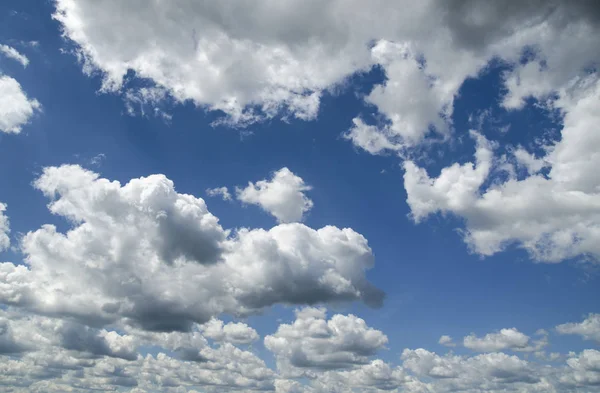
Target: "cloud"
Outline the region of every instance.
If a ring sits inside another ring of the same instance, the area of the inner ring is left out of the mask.
[[[585,387],[587,386],[591,387],[600,385],[600,351],[592,349],[587,349],[578,354],[571,354],[567,362],[570,369],[561,379],[561,382],[568,386]]]
[[[227,187],[219,187],[215,188],[212,188],[206,189],[206,194],[211,197],[220,197],[225,201],[230,201],[232,200],[232,196],[229,192]]]
[[[24,392],[68,391],[85,392],[97,390],[110,391],[120,388],[144,387],[152,391],[162,388],[178,387],[214,389],[272,390],[274,372],[252,353],[238,349],[226,342],[215,348],[210,346],[204,337],[196,330],[189,332],[156,333],[127,328],[127,333],[90,328],[68,321],[9,310],[3,311],[0,320],[3,333],[0,337],[0,370],[3,376],[1,384],[9,389],[22,387]],[[158,352],[154,355],[143,355],[138,352],[141,345],[151,346]],[[14,349],[7,358],[6,337],[20,352],[16,357]],[[4,328],[8,320],[8,329]]]
[[[28,98],[22,89],[20,84],[14,79],[8,76],[0,74],[0,131],[7,133],[12,133],[16,134],[20,133],[23,126],[28,123],[33,115],[41,109],[41,105],[37,100]]]
[[[353,315],[347,315],[336,314],[327,321],[325,309],[311,308],[296,310],[296,320],[291,324],[283,324],[279,326],[276,333],[266,336],[264,340],[265,345],[276,357],[278,368],[285,375],[289,374],[299,376],[313,369],[321,370],[350,368],[355,365],[367,364],[370,357],[383,347],[388,341],[387,336],[381,332],[367,326],[365,321]]]
[[[276,346],[277,370],[270,369],[254,352],[237,348],[222,337],[250,337],[255,330],[242,323],[224,323],[214,320],[204,325],[194,324],[189,331],[158,332],[145,330],[131,325],[115,325],[107,329],[85,326],[71,320],[32,314],[20,309],[9,307],[0,311],[0,386],[15,392],[79,392],[120,390],[135,393],[158,391],[174,392],[273,391],[280,393],[340,393],[347,392],[382,393],[388,391],[414,393],[485,392],[496,393],[595,391],[600,380],[600,352],[590,348],[578,353],[569,353],[565,364],[546,364],[544,358],[534,362],[498,352],[475,355],[440,355],[422,348],[403,350],[400,364],[395,365],[371,357],[387,343],[387,337],[381,332],[367,326],[363,320],[352,315],[335,315],[327,320],[324,309],[308,308],[296,310],[296,320],[291,324],[281,324],[276,333],[265,338],[265,345],[271,350],[269,340],[275,340],[282,346]],[[220,341],[212,346],[207,336],[214,340]],[[302,364],[290,364],[299,360],[305,359]],[[283,359],[287,364],[287,368],[281,368]]]
[[[288,168],[285,167],[272,174],[271,180],[261,180],[254,183],[250,182],[246,188],[236,188],[237,199],[245,203],[258,205],[264,210],[272,215],[281,223],[298,222],[302,221],[304,216],[313,206],[312,200],[307,197],[304,192],[311,190],[312,187],[305,184],[303,179],[291,172]]]
[[[354,125],[344,136],[357,146],[372,154],[377,154],[387,151],[396,151],[419,144],[432,129],[438,134],[445,136],[449,130],[449,119],[452,113],[453,98],[459,86],[448,86],[428,73],[408,43],[397,43],[381,40],[372,49],[373,60],[382,66],[385,71],[387,79],[384,84],[377,85],[365,99],[366,104],[374,105],[387,120],[383,125],[372,126],[366,125],[359,117],[353,120]]]
[[[212,339],[218,342],[229,342],[235,344],[249,344],[259,339],[259,335],[254,329],[243,323],[237,323],[231,322],[224,324],[222,320],[212,319],[210,321],[202,325],[201,329],[204,336]]]
[[[6,204],[0,202],[0,251],[7,249],[10,245],[10,237],[9,239],[10,227],[9,220],[5,213],[7,207]]]
[[[72,318],[86,325],[101,326],[119,321],[157,331],[188,330],[194,322],[203,323],[220,314],[245,315],[257,313],[274,304],[308,304],[360,300],[374,306],[381,306],[383,293],[367,281],[365,272],[373,266],[374,258],[365,238],[351,229],[341,229],[331,226],[315,230],[300,224],[284,224],[269,229],[241,229],[232,234],[221,227],[216,217],[209,212],[204,201],[191,195],[177,193],[172,182],[161,174],[135,179],[124,185],[105,179],[78,166],[47,167],[34,185],[51,199],[49,211],[69,220],[72,228],[63,234],[50,224],[26,234],[20,242],[26,265],[0,263],[0,301],[44,314]]]
[[[358,366],[352,370],[334,371],[327,371],[317,377],[312,384],[313,391],[322,392],[346,392],[350,391],[369,392],[375,392],[396,391],[403,388],[399,391],[416,392],[415,387],[426,385],[408,375],[401,367],[390,365],[379,359],[377,359],[367,364]]]
[[[586,319],[579,323],[567,323],[556,326],[557,332],[561,334],[574,334],[582,336],[585,340],[594,340],[600,343],[600,314],[589,314]]]
[[[0,53],[4,54],[5,56],[18,62],[24,67],[26,67],[29,63],[29,59],[24,55],[20,53],[14,48],[7,45],[1,44],[0,45]]]
[[[501,329],[499,332],[486,334],[484,337],[480,338],[472,334],[464,338],[463,345],[467,348],[480,352],[495,352],[507,349],[520,350],[527,348],[530,338],[526,335],[520,332],[515,328],[509,328],[507,329]]]
[[[580,74],[597,60],[595,37],[598,33],[598,10],[591,2],[533,1],[514,3],[507,7],[499,4],[472,0],[405,2],[378,0],[366,7],[364,2],[335,0],[324,6],[319,2],[290,1],[275,7],[268,1],[244,2],[233,7],[220,3],[198,3],[191,0],[179,0],[175,3],[156,3],[144,10],[115,0],[98,5],[93,1],[56,0],[55,18],[62,26],[65,36],[72,41],[86,73],[101,72],[103,76],[103,91],[122,92],[144,99],[128,82],[127,73],[132,70],[137,77],[153,81],[157,87],[177,102],[191,101],[199,107],[226,112],[225,123],[237,126],[275,117],[311,120],[317,116],[322,95],[353,75],[380,65],[386,73],[387,81],[368,95],[367,102],[377,107],[385,119],[379,128],[383,134],[394,137],[393,145],[418,142],[432,125],[442,134],[449,128],[445,116],[452,113],[453,99],[465,78],[476,76],[492,59],[500,58],[514,67],[506,76],[508,91],[506,106],[518,107],[525,96],[545,96],[558,84]],[[536,58],[527,64],[519,63],[524,48],[535,48]]]
[[[443,357],[424,349],[413,350],[407,349],[402,352],[403,367],[419,377],[427,377],[432,378],[436,381],[433,391],[439,392],[444,391],[475,391],[480,388],[490,391],[514,391],[510,387],[516,388],[520,387],[530,389],[525,391],[535,391],[534,386],[543,381],[535,370],[534,366],[515,356],[510,356],[503,353],[495,353],[483,354],[472,357],[464,357],[450,354]]]
[[[600,155],[596,153],[600,145],[600,141],[593,129],[600,118],[595,109],[600,101],[600,83],[598,77],[593,74],[585,78],[575,81],[571,87],[561,89],[556,100],[548,104],[564,113],[562,136],[560,141],[546,147],[547,154],[540,159],[550,167],[548,174],[532,174],[524,178],[516,178],[513,174],[505,181],[498,180],[495,176],[500,169],[489,143],[482,139],[477,143],[475,163],[457,164],[444,168],[438,178],[430,178],[424,169],[409,161],[405,162],[405,185],[408,195],[407,201],[417,222],[437,212],[454,214],[466,220],[465,240],[473,251],[482,255],[491,255],[501,251],[511,244],[516,244],[528,251],[534,260],[545,262],[559,262],[566,259],[580,257],[598,261],[600,250],[597,240],[600,223],[599,197],[600,177],[596,168],[600,163]]]
[[[438,343],[445,346],[450,347],[455,347],[456,345],[451,337],[447,335],[442,335],[439,340]]]
[[[438,211],[445,212],[461,212],[469,209],[478,198],[478,191],[487,177],[492,166],[493,154],[493,145],[481,134],[471,131],[470,135],[476,141],[475,163],[466,163],[461,165],[456,163],[449,167],[443,168],[438,178],[430,178],[425,170],[419,167],[412,161],[404,161],[404,183],[407,194],[407,202],[410,208],[413,219],[418,223],[429,215]]]

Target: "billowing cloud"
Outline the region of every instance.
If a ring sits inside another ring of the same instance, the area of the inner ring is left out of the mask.
[[[229,122],[238,125],[276,116],[312,119],[317,116],[321,95],[355,73],[380,65],[386,73],[387,81],[368,96],[367,102],[376,106],[386,119],[379,129],[384,139],[390,139],[390,147],[417,142],[433,127],[443,134],[447,128],[447,115],[452,113],[453,99],[465,78],[474,76],[494,58],[501,58],[515,67],[506,77],[509,90],[505,105],[517,108],[526,96],[542,96],[551,92],[556,85],[580,73],[598,59],[594,38],[598,33],[598,9],[592,2],[534,1],[516,3],[506,7],[497,3],[469,0],[406,2],[379,0],[374,2],[336,0],[328,3],[289,0],[276,6],[267,0],[237,3],[234,8],[228,3],[198,3],[191,0],[181,0],[167,4],[157,3],[144,9],[115,0],[98,5],[95,1],[56,0],[55,18],[61,23],[66,37],[72,40],[85,72],[102,71],[104,78],[103,91],[130,90],[126,76],[130,70],[140,77],[154,81],[157,88],[180,102],[190,100],[199,106],[226,112]],[[535,48],[535,60],[526,64],[519,63],[524,48]]]
[[[556,328],[557,332],[561,334],[574,334],[582,336],[585,340],[594,340],[600,343],[600,314],[589,314],[582,322],[578,323],[567,323],[559,325]]]
[[[158,331],[187,330],[193,322],[205,323],[218,314],[249,315],[275,304],[312,304],[334,301],[362,300],[374,306],[381,305],[382,293],[367,281],[365,273],[374,263],[373,256],[365,238],[351,229],[340,229],[330,226],[315,230],[300,224],[279,225],[269,230],[242,229],[232,234],[221,227],[216,217],[210,213],[202,199],[176,192],[173,183],[161,174],[135,179],[124,185],[105,179],[78,166],[47,167],[34,185],[51,199],[49,211],[68,219],[73,226],[67,233],[61,233],[51,224],[24,235],[21,245],[26,265],[0,264],[0,300],[7,304],[17,305],[49,315],[68,316],[85,324],[97,326],[120,321]]]
[[[368,363],[369,357],[384,347],[388,340],[385,334],[366,325],[365,321],[353,315],[347,315],[335,314],[330,320],[326,320],[326,313],[325,309],[309,308],[296,310],[296,320],[291,324],[281,324],[276,333],[265,337],[264,342],[266,347],[276,356],[278,368],[285,374],[300,375],[313,369],[341,369]]]
[[[13,133],[17,134],[21,132],[22,127],[29,122],[32,116],[41,109],[41,105],[37,100],[28,98],[21,86],[15,79],[5,75],[0,74],[0,131],[7,133]]]
[[[19,52],[14,48],[10,46],[4,44],[0,44],[0,53],[1,53],[5,56],[18,62],[24,67],[26,67],[29,63],[29,59],[24,55]]]
[[[302,221],[303,217],[313,206],[313,202],[304,193],[312,188],[305,184],[304,180],[300,177],[291,172],[288,168],[285,167],[275,172],[270,180],[260,180],[255,183],[249,182],[248,186],[244,188],[236,188],[237,199],[244,203],[257,205],[275,217],[280,223],[297,222]]]

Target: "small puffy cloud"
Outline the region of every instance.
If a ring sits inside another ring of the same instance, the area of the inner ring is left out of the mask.
[[[10,227],[9,220],[5,213],[7,207],[6,204],[0,202],[0,251],[7,249],[10,245],[10,237],[9,239]]]
[[[229,192],[227,187],[218,187],[216,188],[212,188],[206,189],[206,194],[211,197],[220,197],[224,200],[226,201],[230,201],[232,200],[232,196]]]
[[[21,86],[15,79],[5,75],[0,75],[0,131],[7,133],[13,133],[17,134],[21,132],[22,126],[28,123],[33,115],[41,109],[41,105],[37,100],[28,98],[26,94],[22,90]]]
[[[296,320],[291,324],[283,324],[279,326],[276,333],[266,336],[264,340],[265,346],[275,355],[278,367],[284,374],[301,375],[312,370],[341,369],[368,363],[370,357],[385,346],[388,340],[386,335],[375,329],[368,327],[364,320],[352,315],[345,315],[337,314],[326,320],[326,310],[315,308],[307,308],[296,311]]]
[[[259,206],[264,210],[274,216],[280,223],[297,222],[302,221],[304,216],[313,206],[313,202],[304,194],[312,188],[305,184],[303,179],[291,172],[288,168],[285,167],[273,173],[270,180],[261,180],[254,183],[250,182],[246,188],[236,188],[237,199],[246,204],[254,204]]]
[[[26,67],[29,63],[29,59],[24,55],[19,52],[14,48],[7,45],[1,44],[0,45],[0,53],[1,53],[7,57],[16,61],[20,63],[24,67]]]
[[[528,347],[530,338],[526,335],[520,332],[515,328],[510,328],[506,329],[502,329],[498,332],[486,334],[485,336],[480,338],[472,334],[464,338],[463,343],[465,347],[478,352],[495,352],[508,349],[517,350],[521,350]]]
[[[557,332],[561,334],[574,334],[582,336],[585,340],[592,340],[600,342],[600,314],[589,314],[586,319],[579,323],[567,323],[559,325],[556,328]]]
[[[176,192],[173,183],[161,174],[132,180],[125,185],[105,179],[78,166],[47,167],[34,185],[50,199],[49,211],[70,220],[71,228],[63,234],[50,224],[24,235],[21,245],[26,264],[0,263],[0,301],[48,315],[67,316],[84,324],[95,326],[123,322],[153,331],[189,330],[194,322],[203,324],[219,314],[246,315],[257,313],[274,304],[302,305],[343,301],[362,300],[373,306],[381,306],[383,293],[367,281],[365,273],[374,265],[374,257],[365,237],[350,229],[341,229],[331,226],[315,230],[300,224],[282,224],[269,229],[240,229],[233,234],[221,227],[216,217],[209,212],[203,199]]]
[[[439,340],[438,342],[441,346],[442,345],[449,347],[455,347],[456,345],[451,337],[447,335],[442,335]]]
[[[536,174],[547,165],[544,161],[536,157],[523,148],[519,147],[513,153],[516,159],[517,163],[527,169],[529,174]]]
[[[231,322],[224,324],[222,320],[212,319],[210,321],[202,325],[201,326],[202,335],[218,342],[229,342],[235,344],[249,344],[259,339],[259,335],[254,329],[243,323],[237,323]]]

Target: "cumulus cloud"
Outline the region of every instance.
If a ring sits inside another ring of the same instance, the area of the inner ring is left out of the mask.
[[[206,189],[206,194],[211,197],[220,197],[224,200],[226,201],[230,201],[232,200],[232,196],[229,192],[227,187],[218,187],[216,188],[212,188]]]
[[[338,393],[351,391],[372,392],[396,391],[401,388],[405,391],[410,392],[417,392],[416,386],[425,386],[425,384],[408,375],[400,366],[393,366],[378,359],[367,364],[358,366],[352,370],[332,371],[328,371],[318,376],[312,383],[311,388],[317,392],[331,392]]]
[[[507,181],[494,181],[499,161],[493,157],[489,142],[478,142],[475,162],[445,167],[437,178],[430,178],[424,169],[409,161],[405,163],[405,185],[408,195],[407,201],[417,222],[436,212],[450,213],[466,219],[465,240],[472,250],[483,255],[491,255],[504,249],[509,245],[516,244],[528,251],[534,260],[546,262],[558,262],[565,259],[580,257],[596,260],[600,257],[598,242],[600,219],[599,201],[600,177],[596,169],[600,162],[600,156],[596,153],[600,140],[593,128],[600,119],[596,108],[600,100],[600,81],[594,74],[576,81],[571,86],[560,90],[558,98],[549,105],[564,112],[562,139],[546,148],[548,153],[540,159],[550,167],[548,174],[533,174],[524,178],[509,177]],[[534,162],[530,162],[530,173],[541,167]]]
[[[363,320],[352,315],[336,315],[327,320],[324,309],[308,308],[296,310],[296,320],[291,324],[281,324],[276,333],[265,338],[265,345],[276,354],[278,370],[271,369],[255,353],[235,347],[230,341],[247,342],[256,338],[254,330],[245,324],[213,320],[203,325],[194,324],[189,331],[156,332],[128,325],[99,328],[82,325],[72,320],[32,314],[10,306],[0,311],[0,369],[2,380],[0,385],[14,392],[57,392],[122,391],[132,393],[163,391],[171,392],[274,391],[281,393],[332,393],[361,392],[380,393],[391,391],[413,393],[486,392],[497,393],[596,391],[600,377],[599,367],[600,352],[591,349],[569,354],[565,364],[544,364],[497,352],[473,356],[448,354],[440,355],[422,348],[403,350],[398,366],[371,357],[388,342],[383,332],[368,327]],[[144,348],[152,348],[151,353],[144,353]],[[218,342],[213,346],[207,338]]]
[[[473,391],[508,392],[545,392],[554,391],[555,381],[551,382],[544,372],[535,365],[519,358],[502,353],[491,353],[468,357],[449,354],[442,356],[424,349],[407,349],[402,352],[403,367],[419,377],[432,378],[431,392],[445,392],[460,391],[469,392]]]
[[[269,1],[236,3],[234,8],[227,3],[198,3],[191,0],[181,0],[167,4],[157,3],[143,10],[115,0],[99,5],[93,1],[56,0],[55,18],[62,26],[65,36],[73,42],[85,72],[101,71],[104,77],[103,91],[129,91],[126,76],[130,70],[140,77],[154,81],[157,87],[179,102],[190,100],[200,107],[224,111],[228,116],[227,123],[238,125],[276,116],[312,119],[317,116],[322,94],[354,74],[378,65],[385,71],[388,80],[367,96],[367,103],[375,105],[386,120],[378,128],[391,147],[418,142],[431,126],[444,134],[448,127],[446,116],[452,113],[453,99],[465,78],[476,76],[493,58],[501,58],[515,67],[506,76],[508,91],[506,107],[518,107],[526,96],[546,96],[559,84],[582,72],[597,61],[595,37],[598,33],[598,11],[592,1],[573,2],[536,0],[511,4],[508,8],[498,3],[470,0],[407,2],[403,4],[388,0],[372,2],[335,0],[326,4],[291,0],[274,7]],[[519,61],[524,48],[535,48],[536,59],[524,65]]]
[[[157,331],[188,330],[193,322],[205,323],[218,314],[249,315],[275,304],[312,304],[334,301],[362,300],[373,306],[381,305],[383,294],[366,280],[365,271],[373,266],[374,258],[365,238],[352,230],[329,226],[315,230],[300,224],[279,225],[268,230],[241,229],[232,234],[221,227],[216,217],[209,212],[204,201],[191,195],[177,193],[172,182],[161,174],[132,180],[125,185],[105,179],[78,166],[47,167],[34,185],[51,199],[49,210],[69,220],[73,228],[63,234],[50,224],[24,235],[21,245],[26,265],[0,263],[0,301],[50,315],[69,316],[85,324],[97,326],[120,321]]]
[[[24,67],[26,67],[29,63],[29,59],[24,55],[19,52],[14,48],[4,44],[0,44],[0,53],[1,53],[7,57],[14,60],[18,62]]]
[[[561,382],[568,386],[575,387],[591,387],[600,385],[600,351],[590,349],[582,351],[580,354],[571,354],[567,362],[570,370],[561,377]]]
[[[585,340],[594,340],[600,343],[600,314],[589,314],[588,317],[579,323],[567,323],[559,325],[556,328],[557,332],[561,334],[574,334],[582,336]]]
[[[254,329],[243,323],[238,323],[230,322],[226,324],[222,321],[214,318],[201,326],[201,330],[204,336],[212,339],[218,342],[229,342],[235,344],[249,344],[259,339],[259,335]]]
[[[285,374],[300,375],[312,369],[341,369],[368,363],[369,357],[384,347],[388,340],[385,334],[366,325],[365,321],[353,315],[345,315],[337,314],[326,320],[326,309],[305,308],[296,311],[296,320],[291,324],[281,324],[275,334],[266,336],[264,340],[265,346],[276,356],[278,368]]]
[[[515,328],[506,328],[494,333],[490,333],[480,338],[472,334],[464,338],[463,345],[467,348],[480,352],[495,352],[507,349],[520,350],[527,348],[530,338],[526,335],[522,333]]]
[[[305,192],[311,190],[311,186],[306,185],[303,179],[291,172],[288,168],[285,167],[273,173],[270,180],[261,180],[254,183],[250,182],[246,188],[236,188],[237,199],[245,203],[258,205],[264,210],[272,215],[281,223],[298,222],[302,221],[304,216],[313,206],[313,202],[305,194]]]
[[[37,100],[28,98],[21,86],[15,79],[5,75],[0,74],[0,131],[7,133],[12,133],[16,134],[20,133],[23,126],[28,123],[33,115],[41,109],[41,105]]]
[[[0,314],[0,325],[3,329],[0,338],[0,370],[3,376],[1,385],[13,389],[22,388],[25,392],[69,391],[86,392],[98,390],[111,391],[118,389],[145,388],[151,391],[162,388],[189,388],[223,389],[272,390],[274,372],[266,367],[263,361],[250,352],[240,350],[228,343],[212,348],[199,331],[162,333],[149,332],[128,327],[126,333],[120,334],[113,330],[96,329],[59,319],[21,313],[15,310],[8,310]],[[154,355],[143,355],[138,352],[141,345],[150,345],[159,351]]]

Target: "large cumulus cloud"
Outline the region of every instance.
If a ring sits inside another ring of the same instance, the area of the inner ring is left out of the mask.
[[[340,229],[330,226],[315,230],[300,224],[279,225],[269,230],[241,229],[232,234],[222,228],[202,199],[176,192],[173,183],[161,174],[133,180],[124,185],[105,179],[78,166],[47,167],[34,185],[51,199],[49,210],[70,220],[72,228],[63,234],[50,224],[27,234],[22,238],[22,250],[26,256],[25,265],[1,264],[0,300],[7,304],[17,305],[48,314],[71,317],[90,325],[101,325],[121,320],[152,330],[187,330],[192,322],[205,323],[217,314],[248,315],[274,304],[313,304],[332,301],[362,300],[376,306],[381,304],[383,294],[366,280],[365,272],[375,263],[365,238],[351,229]]]
[[[155,103],[168,94],[180,101],[190,100],[199,106],[228,113],[230,122],[241,124],[280,114],[310,120],[317,115],[321,95],[351,75],[380,64],[386,72],[389,80],[373,92],[366,101],[377,106],[387,120],[380,127],[362,132],[363,139],[354,139],[360,145],[378,135],[384,142],[372,151],[420,141],[432,124],[442,133],[447,132],[446,115],[451,114],[454,97],[465,78],[476,75],[493,57],[500,57],[517,66],[507,78],[511,93],[506,105],[519,106],[523,96],[547,94],[553,87],[589,65],[596,55],[597,44],[593,38],[598,28],[598,8],[593,1],[576,2],[531,0],[507,4],[472,0],[404,2],[381,0],[366,2],[362,0],[321,2],[290,0],[285,1],[199,2],[185,0],[141,6],[135,2],[110,1],[99,4],[93,1],[56,0],[55,18],[61,23],[66,37],[72,40],[86,72],[101,71],[104,76],[103,90],[109,91],[128,90],[126,76],[131,69],[137,76],[155,81],[155,92],[131,91],[129,96]],[[534,66],[523,66],[518,62],[524,47],[534,47],[548,72],[542,73]],[[416,94],[417,100],[407,95],[406,90]]]

